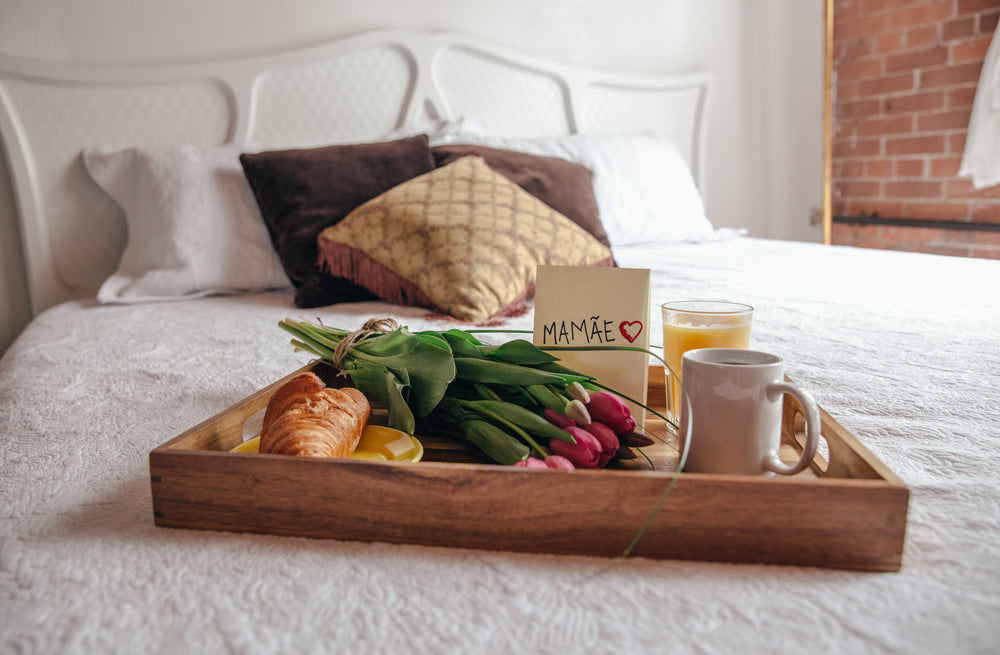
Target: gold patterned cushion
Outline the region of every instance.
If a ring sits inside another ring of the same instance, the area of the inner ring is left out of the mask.
[[[353,280],[388,302],[427,307],[469,322],[480,322],[524,310],[533,290],[537,265],[612,265],[611,251],[582,228],[490,168],[477,156],[468,156],[403,183],[355,209],[341,222],[322,231],[318,240],[320,265],[332,274]]]

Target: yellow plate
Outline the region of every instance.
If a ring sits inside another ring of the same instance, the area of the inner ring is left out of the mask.
[[[404,432],[383,426],[373,425],[367,425],[363,432],[357,448],[348,458],[375,461],[419,462],[423,455],[423,447],[420,441]],[[248,440],[234,448],[229,452],[248,453],[259,453],[259,436]]]

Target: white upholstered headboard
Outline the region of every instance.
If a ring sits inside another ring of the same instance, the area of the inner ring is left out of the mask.
[[[0,135],[12,179],[33,313],[69,298],[93,296],[103,280],[113,272],[127,239],[124,216],[86,174],[80,154],[83,147],[251,142],[274,148],[377,140],[393,129],[430,119],[469,118],[499,136],[535,137],[571,134],[630,134],[647,132],[672,136],[687,160],[699,186],[704,187],[705,118],[710,79],[699,71],[667,75],[623,75],[563,65],[528,56],[461,34],[380,30],[298,50],[169,66],[94,67],[52,63],[0,56]]]

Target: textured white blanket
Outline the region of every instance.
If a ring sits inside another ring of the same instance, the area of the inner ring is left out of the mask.
[[[319,653],[564,653],[713,652],[950,653],[995,652],[1000,644],[1000,324],[1000,262],[739,239],[615,253],[621,265],[654,269],[654,307],[668,299],[697,296],[739,299],[756,306],[751,346],[784,356],[788,373],[907,483],[912,493],[902,572],[889,574],[630,559],[602,572],[609,560],[163,529],[153,526],[147,456],[152,448],[305,363],[275,323],[286,315],[312,317],[349,329],[390,310],[415,330],[430,325],[423,313],[371,303],[302,312],[291,307],[287,293],[122,307],[70,302],[37,317],[0,363],[0,651],[22,653]],[[528,316],[510,324],[530,328]]]

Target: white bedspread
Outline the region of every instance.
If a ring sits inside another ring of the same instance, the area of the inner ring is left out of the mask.
[[[1000,294],[1000,262],[736,238],[728,241],[615,253],[621,265],[654,268],[654,307],[667,299],[696,296],[736,298],[756,306],[751,346],[785,356],[788,373],[907,483],[912,491],[903,567],[900,573],[861,573],[788,567],[628,560],[606,570],[609,560],[163,529],[153,525],[148,468],[149,450],[306,362],[275,323],[290,314],[351,329],[387,307],[372,303],[302,312],[291,307],[288,293],[123,307],[70,302],[38,316],[0,362],[0,651],[18,653],[509,653],[513,652],[590,653],[995,653],[1000,646]],[[421,311],[405,311],[404,322],[416,329],[427,326]],[[530,328],[528,316],[510,324]]]

